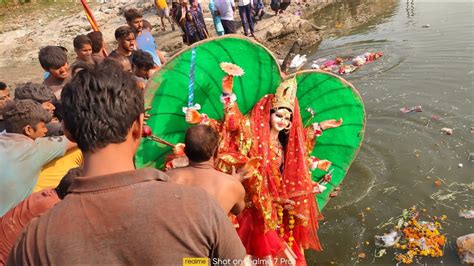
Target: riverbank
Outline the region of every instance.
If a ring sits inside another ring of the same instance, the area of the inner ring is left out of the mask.
[[[68,48],[71,62],[75,57],[72,45],[72,40],[76,35],[87,33],[91,28],[80,3],[57,3],[53,4],[29,4],[13,6],[0,7],[0,79],[8,83],[15,83],[29,81],[41,81],[42,71],[37,61],[37,54],[40,48],[46,45],[60,45]],[[318,10],[332,5],[334,1],[321,1],[305,2],[299,0],[293,2],[283,14],[275,16],[268,3],[265,3],[267,13],[255,26],[255,39],[267,47],[279,58],[283,58],[295,40],[301,39],[301,48],[305,49],[316,45],[322,41],[324,34],[329,34],[338,28],[327,28],[323,29],[311,22],[312,14]],[[136,0],[130,1],[120,0],[113,3],[91,4],[91,8],[103,34],[109,50],[113,50],[116,46],[113,34],[115,29],[125,23],[122,10],[133,7],[144,10],[144,16],[153,26],[153,34],[160,49],[166,52],[167,56],[171,56],[188,45],[183,44],[180,31],[171,31],[170,26],[166,20],[167,31],[161,31],[159,18],[155,14],[151,1]],[[203,0],[202,5],[207,26],[211,36],[216,36],[211,16],[208,10],[208,0]],[[238,25],[238,33],[243,33],[237,10],[234,16]]]

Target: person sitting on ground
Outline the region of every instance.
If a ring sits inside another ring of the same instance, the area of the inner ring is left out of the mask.
[[[105,58],[105,50],[103,36],[101,32],[99,31],[94,31],[87,34],[87,35],[91,41],[92,51],[92,59],[95,63],[95,65],[97,65],[101,63]]]
[[[77,177],[69,189],[69,194],[51,210],[30,221],[18,239],[7,260],[7,265],[42,264],[120,264],[143,265],[181,265],[184,258],[204,258],[240,261],[245,258],[245,250],[226,214],[212,198],[202,189],[167,182],[169,176],[153,168],[135,169],[134,156],[141,141],[144,113],[143,91],[138,89],[131,73],[127,73],[114,65],[103,65],[92,71],[86,69],[79,71],[65,87],[61,95],[64,105],[64,122],[66,135],[77,143],[84,155],[83,177]]]
[[[239,179],[235,177],[214,169],[214,158],[218,145],[219,135],[209,126],[201,124],[191,127],[186,131],[185,140],[185,146],[184,151],[189,161],[189,166],[170,170],[166,172],[170,177],[172,182],[185,185],[200,187],[210,194],[214,198],[215,198],[226,213],[231,213],[237,216],[245,207],[244,199],[245,195],[245,190]]]
[[[108,57],[113,56],[117,54],[127,57],[128,58],[131,64],[131,56],[133,52],[136,48],[136,40],[133,28],[132,28],[128,26],[122,26],[118,28],[117,28],[115,32],[115,39],[116,39],[118,43],[118,47],[110,53]]]
[[[44,80],[43,84],[52,90],[52,91],[58,100],[60,99],[61,90],[70,78],[71,74],[69,70],[69,66],[66,52],[68,51],[65,48],[57,46],[47,46],[40,49],[39,56],[39,61],[43,69],[49,73],[49,76]]]
[[[34,193],[11,209],[0,218],[0,265],[5,265],[7,257],[17,238],[23,229],[28,223],[32,219],[49,210],[50,209],[66,196],[67,191],[74,178],[81,175],[82,169],[81,167],[70,169],[68,172],[61,180],[58,186],[53,189],[45,189]]]
[[[29,99],[33,100],[41,105],[45,110],[49,112],[52,118],[50,122],[46,124],[48,131],[46,136],[57,136],[64,135],[61,124],[58,119],[54,115],[55,107],[53,103],[55,99],[55,97],[51,90],[42,84],[30,82],[29,82],[18,85],[15,90],[15,100],[20,100]]]
[[[153,58],[155,65],[160,66],[166,62],[166,60],[162,54],[157,48],[155,40],[150,31],[143,30],[143,14],[136,9],[132,8],[125,11],[124,15],[128,25],[135,30],[136,37],[136,41],[137,45],[136,49],[140,49],[150,53]]]
[[[155,2],[156,13],[160,18],[162,26],[162,31],[166,31],[166,28],[164,22],[164,18],[166,18],[169,22],[171,26],[173,31],[175,31],[175,27],[170,17],[170,13],[169,6],[167,0],[157,0],[153,1]]]
[[[11,95],[10,91],[8,87],[4,82],[0,82],[0,133],[4,131],[5,131],[5,122],[3,118],[3,111],[5,107],[11,100]]]
[[[67,150],[76,147],[74,143],[68,141],[64,136],[60,137],[52,137],[44,138],[47,132],[46,124],[51,120],[51,115],[38,103],[32,100],[29,99],[10,102],[4,110],[4,117],[6,125],[6,133],[0,134],[0,176],[0,216],[31,194],[37,182],[40,171],[43,166],[56,158],[63,156]]]
[[[95,63],[92,59],[92,43],[88,36],[86,35],[79,35],[74,38],[73,42],[74,50],[77,56],[76,61],[70,66],[73,66],[79,62],[81,62],[92,65],[95,65]]]

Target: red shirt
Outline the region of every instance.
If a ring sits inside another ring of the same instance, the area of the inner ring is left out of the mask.
[[[47,211],[60,201],[59,197],[54,189],[46,189],[34,193],[11,209],[0,218],[0,265],[5,264],[9,253],[21,231],[28,223],[32,219]]]

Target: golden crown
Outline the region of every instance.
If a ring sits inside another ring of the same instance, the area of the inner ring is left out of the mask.
[[[293,78],[285,81],[280,84],[276,91],[275,96],[272,101],[273,109],[286,108],[287,108],[293,112],[293,110],[295,105],[297,86],[296,78],[295,77]]]

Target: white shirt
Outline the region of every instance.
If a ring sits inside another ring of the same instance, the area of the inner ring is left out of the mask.
[[[245,6],[249,4],[250,4],[250,0],[239,0],[238,3],[239,6]]]
[[[232,7],[236,6],[235,5],[233,0],[215,0],[215,6],[217,10],[218,10],[220,14],[221,20],[228,20],[233,21],[234,19],[234,12],[232,8]]]

